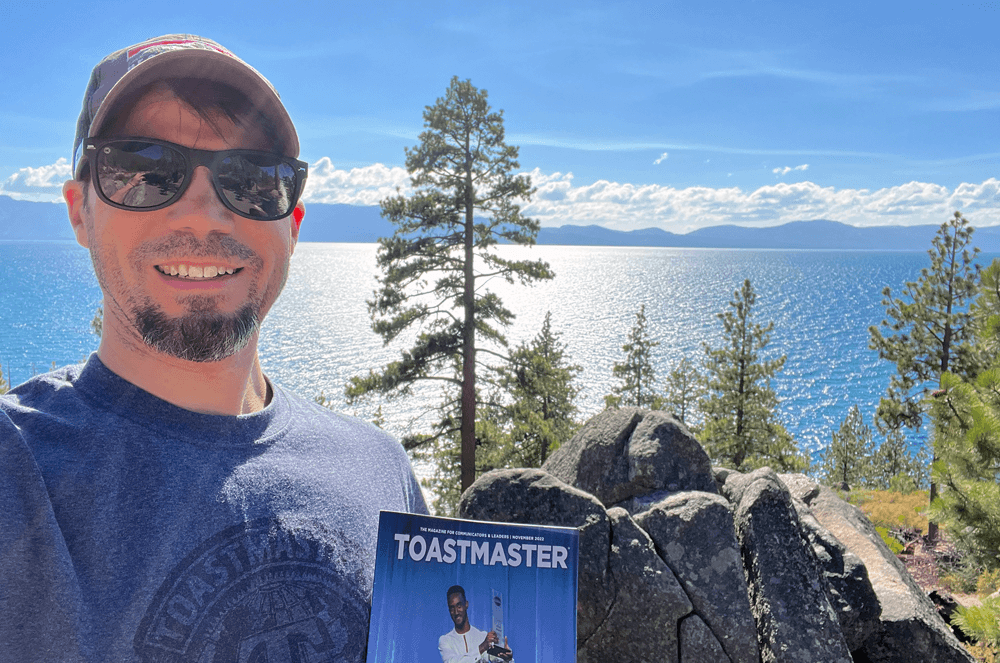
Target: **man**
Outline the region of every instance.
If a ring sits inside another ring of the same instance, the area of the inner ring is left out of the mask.
[[[95,68],[85,96],[74,146],[74,177],[63,189],[77,242],[89,249],[105,303],[100,348],[81,366],[71,366],[34,378],[0,399],[0,661],[361,661],[366,647],[379,509],[427,513],[402,446],[372,426],[331,412],[281,389],[263,375],[257,353],[259,326],[283,287],[306,208],[300,200],[308,166],[298,160],[298,134],[270,82],[215,42],[185,34],[152,39],[108,56]]]
[[[490,651],[496,652],[499,659],[508,662],[512,660],[513,654],[507,646],[507,639],[504,640],[503,652],[499,646],[499,639],[494,630],[486,633],[470,625],[467,614],[468,604],[463,587],[455,585],[448,589],[446,597],[450,616],[455,625],[453,630],[439,637],[439,649],[443,663],[470,663],[491,660]]]

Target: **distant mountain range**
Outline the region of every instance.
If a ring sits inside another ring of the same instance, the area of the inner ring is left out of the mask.
[[[834,221],[820,219],[808,221],[797,221],[771,227],[754,228],[731,225],[714,226],[698,229],[686,234],[675,234],[656,228],[649,228],[626,232],[610,230],[596,225],[584,226],[567,225],[556,228],[542,228],[536,240],[540,244],[710,248],[862,250],[921,251],[928,250],[939,225],[857,227]],[[975,246],[986,252],[1000,252],[1000,226],[977,228],[973,237]]]
[[[538,244],[563,245],[767,249],[813,249],[918,251],[927,250],[938,225],[857,227],[829,220],[792,221],[779,226],[756,228],[727,225],[707,227],[684,234],[675,234],[654,227],[626,232],[613,230],[596,225],[581,226],[569,225],[542,228],[537,238]],[[372,243],[392,233],[394,227],[381,216],[378,206],[359,206],[314,203],[307,205],[307,214],[301,230],[300,242],[331,242]],[[20,201],[0,195],[0,240],[31,240],[74,239],[64,205]],[[1000,252],[1000,226],[977,228],[973,243],[985,252]]]

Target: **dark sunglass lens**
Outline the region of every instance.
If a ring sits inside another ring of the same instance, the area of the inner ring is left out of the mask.
[[[246,154],[229,155],[222,160],[217,175],[217,181],[228,202],[243,215],[252,218],[276,219],[286,216],[291,212],[296,186],[296,172],[292,165],[275,155]]]
[[[113,202],[136,209],[155,207],[171,201],[182,188],[186,173],[185,163],[182,154],[168,147],[142,141],[119,141],[101,146],[96,161],[98,183],[104,195]]]

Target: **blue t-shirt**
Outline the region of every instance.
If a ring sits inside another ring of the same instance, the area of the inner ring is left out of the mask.
[[[373,425],[335,413],[272,385],[273,398],[261,412],[237,416],[203,415],[171,405],[113,374],[93,353],[85,365],[70,366],[32,379],[0,398],[0,661],[140,661],[144,662],[361,661],[366,647],[379,509],[426,513],[426,506],[403,448]]]

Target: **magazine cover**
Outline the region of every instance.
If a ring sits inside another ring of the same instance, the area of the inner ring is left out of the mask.
[[[515,662],[575,663],[576,643],[578,531],[574,528],[481,522],[382,511],[380,517],[367,656],[367,663],[430,663]]]

